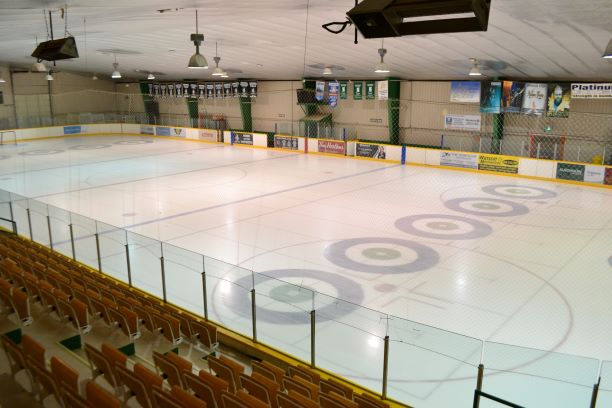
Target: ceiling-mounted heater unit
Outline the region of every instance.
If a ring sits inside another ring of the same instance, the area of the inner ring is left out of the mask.
[[[487,31],[491,0],[364,0],[348,12],[348,16],[365,38],[379,38],[440,33],[483,31]]]

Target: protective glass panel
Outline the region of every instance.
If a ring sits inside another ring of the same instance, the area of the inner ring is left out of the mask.
[[[47,218],[47,205],[31,199],[28,202],[30,212],[30,216],[32,232],[32,240],[47,247],[50,247],[49,228]]]
[[[161,245],[159,241],[134,233],[128,231],[127,236],[129,252],[129,259],[131,268],[132,284],[135,287],[163,299],[163,288],[161,268]]]
[[[72,223],[74,244],[75,246],[76,260],[95,269],[99,269],[96,243],[95,233],[96,235],[96,225],[93,219],[73,213],[71,213],[70,218]]]
[[[232,330],[251,338],[253,333],[251,297],[252,281],[253,281],[252,272],[205,256],[206,286],[208,305],[209,319],[214,321]]]
[[[258,341],[288,353],[306,362],[310,361],[311,352],[310,347],[311,332],[310,315],[313,306],[314,292],[308,288],[261,274],[255,273],[256,309]]]
[[[486,342],[485,347],[484,359],[485,373],[483,391],[522,406],[531,407],[542,407],[571,408],[589,406],[593,385],[596,380],[599,366],[598,360],[583,357],[502,344]]]
[[[435,408],[443,406],[471,406],[482,349],[483,341],[392,316],[389,322],[389,336],[390,340],[388,390],[388,395],[392,398],[418,407]]]
[[[13,215],[13,220],[16,222],[17,234],[27,238],[31,238],[27,213],[28,203],[28,199],[22,196],[12,193],[9,195],[11,196]]]
[[[126,248],[127,238],[126,231],[122,229],[97,221],[96,224],[98,235],[100,251],[101,266],[102,272],[115,278],[125,283],[129,283],[127,264]]]
[[[607,407],[612,406],[612,361],[603,361],[601,368],[601,374],[600,372],[601,380],[598,396],[597,403],[596,407]]]
[[[164,243],[163,248],[167,297],[167,301],[186,310],[198,315],[204,316],[202,279],[203,263],[203,256],[193,252]]]
[[[70,230],[70,214],[68,211],[52,206],[48,206],[48,213],[50,218],[51,230],[51,234],[54,250],[61,253],[70,258],[73,258]]]
[[[316,326],[315,331],[316,366],[335,373],[349,380],[375,392],[382,392],[382,385],[384,354],[384,340],[387,324],[387,315],[355,304],[337,299],[333,297],[317,293],[315,299]]]

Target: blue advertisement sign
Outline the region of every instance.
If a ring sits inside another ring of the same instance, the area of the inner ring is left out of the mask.
[[[332,81],[328,83],[328,103],[333,109],[337,106],[339,90],[339,82],[335,81]]]
[[[76,125],[72,126],[64,126],[64,133],[65,135],[74,134],[80,134],[82,130],[80,125]]]
[[[170,128],[168,127],[156,127],[156,135],[161,136],[170,136],[171,132]]]
[[[483,82],[481,90],[481,100],[480,111],[483,113],[500,113],[501,111],[502,83],[498,81],[493,82]]]
[[[465,103],[480,103],[481,83],[477,81],[451,81],[450,102]]]

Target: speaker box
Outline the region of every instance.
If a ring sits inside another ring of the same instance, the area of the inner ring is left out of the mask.
[[[53,61],[58,60],[76,58],[80,57],[76,46],[76,42],[74,36],[65,38],[41,42],[36,48],[31,55],[39,60]]]

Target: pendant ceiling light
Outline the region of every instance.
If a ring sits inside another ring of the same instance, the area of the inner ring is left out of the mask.
[[[479,67],[478,60],[474,58],[470,58],[470,61],[473,65],[469,73],[470,76],[481,76],[482,74]]]
[[[328,66],[326,66],[323,71],[323,75],[332,75],[333,73],[332,68]]]
[[[196,51],[189,60],[188,64],[188,68],[193,69],[208,69],[208,64],[205,57],[199,53],[199,48],[204,40],[204,35],[198,33],[198,11],[196,8],[196,33],[194,34],[192,33],[190,37],[196,47]]]
[[[0,74],[0,83],[5,83],[6,81]]]
[[[610,40],[603,55],[602,54],[602,58],[608,59],[612,59],[612,40]]]
[[[390,70],[387,65],[384,61],[384,56],[386,55],[387,51],[384,47],[384,39],[383,39],[381,44],[381,48],[378,49],[378,53],[380,57],[380,61],[376,66],[374,72],[377,73],[388,73],[391,71]]]
[[[122,77],[122,76],[119,70],[118,69],[118,65],[119,65],[116,60],[116,53],[114,56],[113,71],[111,75],[111,78],[116,79],[118,79]]]
[[[47,75],[46,76],[46,80],[49,81],[53,81],[54,79],[52,75],[51,71],[48,71]]]
[[[92,80],[98,80],[98,78],[96,74],[94,73],[92,77]]]
[[[219,67],[220,58],[218,55],[217,41],[215,44],[215,57],[213,58],[216,66],[212,74],[214,76],[221,76],[224,74],[224,70],[223,69]]]
[[[153,80],[155,79],[155,75],[153,73],[149,73],[147,77],[147,80]]]

